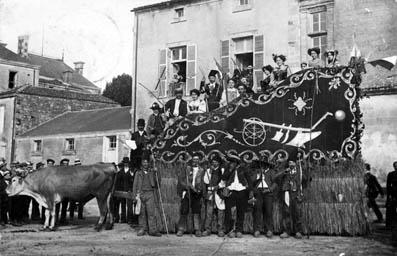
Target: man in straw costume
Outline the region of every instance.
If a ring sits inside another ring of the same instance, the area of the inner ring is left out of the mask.
[[[157,208],[155,204],[155,196],[156,190],[160,186],[161,180],[158,173],[156,168],[151,168],[149,164],[150,158],[149,153],[142,156],[141,168],[136,172],[136,176],[134,180],[133,187],[133,194],[134,202],[136,202],[138,197],[141,202],[141,206],[139,218],[139,223],[140,229],[137,234],[139,236],[143,236],[147,234],[147,233],[151,236],[156,236],[160,238],[161,234],[158,229],[157,223],[156,216],[158,216],[157,212]]]

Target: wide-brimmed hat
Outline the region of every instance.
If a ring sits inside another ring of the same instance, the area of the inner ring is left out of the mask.
[[[307,52],[309,56],[310,54],[311,56],[311,52],[313,51],[317,53],[319,56],[320,52],[320,48],[316,47],[312,47],[314,48],[309,48]]]
[[[228,162],[240,163],[241,161],[240,157],[235,155],[228,155],[227,154],[226,159]]]
[[[123,157],[122,162],[122,163],[127,164],[131,163],[130,162],[129,158],[127,157]]]
[[[208,73],[208,77],[212,76],[216,76],[219,72],[218,70],[210,70],[209,75]]]
[[[178,87],[174,89],[174,93],[175,95],[178,94],[183,94],[183,88],[179,87]]]
[[[55,164],[55,160],[51,159],[47,159],[46,161],[48,165],[50,163]]]
[[[155,110],[160,110],[161,108],[157,102],[154,102],[150,108],[150,109]]]
[[[145,120],[141,118],[142,119],[138,119],[137,124],[137,126],[145,126]]]
[[[264,168],[273,168],[274,166],[274,165],[270,163],[266,160],[254,160],[253,163],[255,167],[259,168],[263,167]]]

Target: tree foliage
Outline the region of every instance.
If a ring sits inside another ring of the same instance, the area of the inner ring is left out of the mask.
[[[130,75],[126,74],[121,74],[123,75],[117,75],[119,76],[113,78],[111,82],[107,82],[105,90],[103,92],[103,96],[104,96],[113,100],[117,102],[123,106],[131,106],[132,88],[132,78]]]

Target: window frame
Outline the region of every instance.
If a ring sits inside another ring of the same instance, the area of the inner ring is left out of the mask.
[[[65,138],[65,144],[64,151],[67,152],[75,152],[76,148],[76,142],[75,138]],[[70,147],[70,145],[73,145],[73,148]],[[72,141],[74,143],[69,143]]]
[[[107,136],[108,142],[109,143],[108,146],[108,150],[111,151],[116,150],[117,148],[117,135],[109,135],[111,136]],[[113,140],[114,138],[114,142]]]
[[[9,70],[8,85],[8,89],[12,89],[16,87],[17,81],[17,76],[18,72],[13,70]],[[11,74],[14,74],[12,81],[11,80]],[[12,84],[12,87],[9,86]]]
[[[243,36],[245,37],[240,37],[232,38],[234,46],[234,55],[239,54],[254,53],[254,37],[252,36]],[[243,43],[244,47],[243,51],[237,51],[237,41],[241,41],[245,42]],[[244,40],[250,38],[251,40],[251,50],[248,49],[247,45],[249,40]]]

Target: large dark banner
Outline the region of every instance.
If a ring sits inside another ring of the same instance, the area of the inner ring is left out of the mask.
[[[173,162],[177,160],[186,161],[190,159],[193,152],[199,152],[207,157],[216,153],[221,155],[230,154],[238,155],[248,163],[262,155],[277,159],[296,158],[299,153],[304,157],[322,158],[353,157],[358,147],[357,142],[354,138],[356,131],[355,103],[356,95],[355,85],[350,82],[353,76],[351,68],[342,68],[338,70],[324,69],[314,70],[308,69],[294,74],[280,84],[278,88],[271,95],[261,94],[256,94],[247,99],[237,99],[225,107],[210,113],[190,115],[176,123],[166,131],[164,137],[156,142],[154,148],[159,151],[161,159],[166,162]]]

